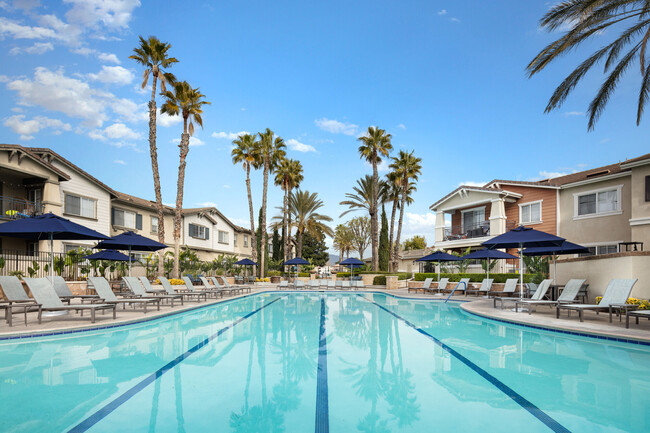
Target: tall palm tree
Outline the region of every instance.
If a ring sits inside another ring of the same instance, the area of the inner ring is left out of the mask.
[[[263,189],[261,227],[262,238],[261,239],[260,252],[260,277],[264,278],[264,273],[266,257],[266,217],[267,199],[268,181],[269,173],[273,172],[281,159],[285,157],[286,153],[285,150],[286,146],[283,139],[279,137],[274,137],[274,133],[268,128],[263,132],[259,133],[259,140],[257,141],[256,149],[260,157],[258,164],[255,168],[263,168]]]
[[[158,239],[160,243],[165,243],[164,219],[164,209],[162,199],[157,155],[156,136],[156,117],[157,111],[155,98],[157,90],[157,83],[160,79],[160,87],[162,92],[166,92],[166,83],[173,84],[176,80],[173,74],[164,71],[179,61],[175,58],[167,56],[172,44],[162,42],[154,36],[150,36],[147,40],[140,36],[140,46],[134,49],[134,54],[128,57],[145,67],[142,85],[143,89],[147,86],[150,74],[152,78],[152,89],[151,98],[148,104],[149,110],[149,135],[150,153],[154,184],[158,222]],[[164,275],[164,269],[163,250],[159,251],[158,269],[158,275]]]
[[[353,193],[345,193],[346,199],[338,204],[348,206],[348,209],[339,216],[342,217],[351,212],[358,210],[366,210],[370,216],[374,195],[372,177],[373,176],[367,175],[357,180],[357,186],[353,187]],[[383,204],[386,200],[387,183],[383,180],[379,182],[379,198],[378,203]]]
[[[379,187],[378,164],[381,163],[381,157],[388,157],[392,147],[391,140],[392,136],[379,127],[368,127],[367,134],[358,138],[361,144],[358,149],[361,158],[364,159],[372,165],[373,171],[372,183],[373,187],[373,198],[370,209],[371,225],[372,261],[372,270],[378,270],[378,237],[379,233],[378,222],[378,205]]]
[[[353,235],[350,229],[347,225],[343,224],[339,224],[336,228],[335,233],[333,237],[333,243],[335,247],[340,251],[340,261],[344,260],[344,255],[347,251],[348,258],[350,250],[353,248]]]
[[[311,193],[307,191],[298,190],[291,194],[289,200],[289,210],[293,217],[293,223],[296,228],[297,241],[296,252],[297,258],[302,256],[303,238],[305,231],[320,241],[323,235],[329,236],[333,236],[333,230],[324,222],[331,222],[333,218],[316,212],[325,205],[318,197],[317,193]]]
[[[399,206],[400,196],[401,198],[401,192],[398,181],[396,172],[389,172],[386,177],[387,177],[386,184],[386,201],[392,201],[392,206],[390,226],[389,233],[389,251],[392,251],[393,247],[394,235],[394,229],[396,212]]]
[[[291,159],[283,158],[280,162],[276,170],[275,185],[280,186],[284,192],[283,207],[283,224],[282,229],[284,241],[284,255],[283,260],[285,263],[288,259],[289,253],[289,240],[290,236],[289,229],[288,206],[288,199],[291,192],[294,188],[297,188],[303,179],[303,171],[301,163],[299,161]]]
[[[400,207],[400,215],[397,232],[396,239],[391,256],[391,263],[393,271],[397,270],[398,262],[398,257],[401,233],[403,222],[403,218],[410,187],[415,189],[414,184],[421,172],[422,167],[421,163],[423,159],[414,156],[414,151],[408,152],[400,150],[398,157],[392,157],[393,161],[389,166],[395,173],[402,191]]]
[[[173,85],[173,91],[167,91],[163,93],[165,101],[161,108],[161,113],[165,113],[171,116],[181,115],[183,119],[183,131],[179,145],[180,151],[180,160],[178,173],[176,207],[174,217],[174,261],[172,273],[174,278],[179,278],[180,237],[181,229],[181,219],[186,158],[189,151],[189,144],[190,136],[194,134],[194,122],[203,128],[202,116],[203,110],[203,106],[210,103],[204,100],[205,95],[200,92],[199,88],[193,88],[185,81],[177,82]]]
[[[604,73],[609,73],[588,108],[589,130],[593,129],[624,72],[638,57],[642,79],[637,104],[637,125],[639,124],[650,92],[650,62],[646,62],[646,50],[650,35],[650,5],[644,0],[566,0],[555,4],[540,20],[541,27],[553,32],[568,25],[569,30],[561,37],[544,48],[528,65],[527,69],[531,77],[542,70],[551,62],[564,54],[571,52],[579,45],[590,38],[597,37],[599,41],[610,35],[616,34],[614,41],[599,49],[579,65],[555,90],[546,107],[545,112],[559,108],[579,82],[594,65],[605,59]],[[620,33],[606,30],[612,26],[623,29]]]
[[[248,197],[250,220],[252,256],[257,258],[257,242],[254,218],[254,213],[250,181],[250,172],[251,166],[255,166],[259,164],[259,155],[256,150],[255,136],[250,134],[243,134],[233,141],[234,147],[231,153],[233,164],[242,164],[246,174],[246,182]]]

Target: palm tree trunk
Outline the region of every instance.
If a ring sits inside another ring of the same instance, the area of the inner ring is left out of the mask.
[[[156,106],[155,95],[157,84],[157,75],[154,74],[153,78],[151,99],[149,103],[149,135],[150,153],[154,185],[158,223],[158,241],[165,244],[164,217],[164,209],[162,200],[159,171],[157,157],[156,134],[157,134],[156,127],[157,108]],[[164,262],[163,258],[164,250],[158,252],[159,257],[158,266],[158,275],[164,275]]]
[[[296,257],[302,257],[303,237],[303,231],[299,230],[298,229],[297,236],[298,236],[297,243],[297,252]]]
[[[246,182],[248,197],[249,211],[250,215],[251,239],[251,243],[252,255],[254,261],[257,256],[257,244],[255,227],[254,220],[254,212],[252,200],[252,195],[250,183],[250,164],[247,163],[246,167],[247,173]],[[253,266],[253,274],[255,274],[255,270]]]
[[[262,211],[261,233],[260,252],[260,278],[265,278],[266,244],[266,216],[267,194],[268,183],[269,167],[269,155],[265,155],[264,165],[263,180],[263,188]]]
[[[408,181],[404,180],[401,203],[400,214],[397,233],[396,240],[395,244],[393,248],[393,258],[392,264],[393,272],[396,272],[398,267],[398,257],[400,241],[404,212],[406,204],[407,193],[408,187]]]
[[[378,179],[377,158],[376,151],[373,151],[373,158],[372,162],[373,168],[373,192],[371,218],[371,224],[372,256],[372,270],[376,272],[379,268],[378,259],[378,222],[377,218],[378,196]]]
[[[288,231],[288,186],[285,182],[283,205],[283,232],[285,235],[283,241],[284,242],[283,249],[283,262],[286,262],[288,259],[288,253],[289,239],[287,235]]]
[[[172,274],[173,278],[180,278],[179,266],[180,246],[181,223],[182,211],[183,196],[184,180],[186,164],[186,159],[189,149],[189,135],[185,132],[181,135],[180,150],[180,159],[178,175],[176,206],[174,218],[174,260]],[[186,126],[183,130],[186,131]]]
[[[394,236],[394,232],[395,218],[397,207],[398,200],[394,198],[393,203],[393,205],[391,215],[390,232],[389,247],[389,251],[391,272],[395,272],[395,271],[392,267],[392,261],[393,263],[392,256]]]

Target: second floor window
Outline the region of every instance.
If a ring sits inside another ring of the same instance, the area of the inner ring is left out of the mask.
[[[520,215],[521,223],[523,224],[540,222],[542,221],[541,212],[541,202],[533,202],[535,203],[522,204],[520,207]]]
[[[158,217],[151,217],[151,233],[158,233]]]
[[[247,235],[244,235],[244,239],[243,243],[244,242],[243,246],[247,248],[248,246],[248,240],[249,240]]]
[[[239,236],[235,233],[233,236],[233,244],[236,248],[237,247],[238,237]]]
[[[96,206],[96,200],[88,198],[73,195],[65,193],[64,213],[71,215],[79,216],[89,218],[96,218],[95,212]]]
[[[223,231],[219,231],[218,234],[218,242],[223,244],[227,244],[229,243],[228,232]]]
[[[192,237],[200,239],[207,240],[209,239],[209,228],[195,224],[189,224],[189,236]]]
[[[606,214],[618,211],[619,209],[619,189],[613,189],[577,195],[577,215],[580,216]]]
[[[135,212],[121,209],[113,208],[112,211],[112,225],[131,229],[142,230],[142,215]]]

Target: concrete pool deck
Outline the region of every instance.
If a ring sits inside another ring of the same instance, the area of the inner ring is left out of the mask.
[[[513,312],[514,303],[506,302],[504,309],[494,309],[492,299],[460,296],[451,297],[452,301],[464,301],[461,308],[468,313],[492,319],[530,326],[618,339],[642,341],[650,343],[650,320],[640,318],[639,325],[635,325],[635,319],[631,317],[629,330],[625,328],[625,318],[613,317],[613,323],[608,323],[608,313],[585,312],[584,322],[580,323],[575,312],[569,318],[564,310],[560,319],[555,319],[555,309],[548,307],[538,307],[536,312],[530,315],[526,312]],[[12,327],[9,327],[4,319],[0,323],[0,339],[32,336],[37,335],[111,327],[150,320],[248,296],[249,294],[244,294],[216,299],[209,298],[207,302],[185,302],[183,307],[176,303],[173,309],[167,304],[162,305],[160,311],[150,308],[145,315],[140,307],[135,309],[128,307],[124,309],[118,305],[116,320],[112,319],[112,314],[98,312],[95,324],[91,323],[89,313],[82,317],[72,312],[64,316],[43,317],[42,323],[38,324],[36,312],[28,313],[26,326],[23,314],[14,314]],[[362,293],[366,292],[383,293],[411,299],[434,300],[442,301],[445,297],[426,294],[409,293],[407,289],[385,290],[382,286],[353,291],[345,291],[341,293]],[[270,286],[255,287],[250,294],[276,291],[274,287]]]

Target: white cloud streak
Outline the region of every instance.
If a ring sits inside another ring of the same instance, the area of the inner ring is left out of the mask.
[[[356,134],[358,127],[359,126],[351,123],[346,123],[331,119],[324,118],[315,120],[315,125],[321,129],[328,132],[337,134],[339,133],[351,136]]]
[[[295,139],[290,139],[286,141],[286,143],[289,149],[299,152],[304,152],[302,153],[311,152],[316,152],[316,150],[313,146],[302,143]]]

